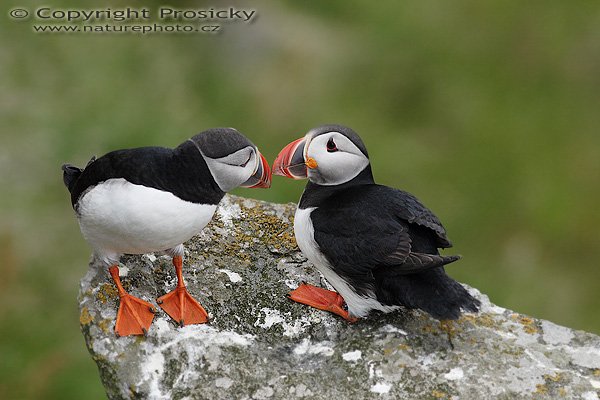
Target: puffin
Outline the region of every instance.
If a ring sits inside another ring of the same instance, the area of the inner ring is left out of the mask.
[[[118,263],[121,255],[163,252],[171,256],[177,278],[177,286],[173,291],[158,298],[156,303],[181,326],[208,322],[208,314],[201,304],[188,293],[182,275],[184,248],[183,243],[201,231],[211,220],[220,201],[227,192],[237,187],[258,188],[270,188],[271,170],[265,158],[254,144],[234,128],[212,128],[195,135],[175,148],[145,147],[112,151],[99,158],[93,157],[84,169],[68,164],[62,166],[64,183],[70,193],[71,200],[83,237],[92,247],[96,256],[107,268],[116,286],[120,299],[115,328],[117,336],[146,335],[156,311],[153,305],[128,293],[122,286],[119,276]]]
[[[444,266],[460,259],[458,255],[440,255],[438,248],[448,248],[452,245],[440,220],[413,195],[404,191],[375,183],[367,150],[359,135],[348,127],[334,124],[320,126],[310,130],[305,136],[292,142],[282,149],[273,164],[273,174],[295,179],[309,179],[297,207],[294,220],[294,232],[299,249],[337,291],[331,291],[304,283],[287,295],[291,300],[336,314],[351,322],[367,316],[373,310],[389,313],[402,307],[408,309],[420,309],[442,322],[456,319],[464,312],[477,312],[480,304],[462,285],[447,275]]]

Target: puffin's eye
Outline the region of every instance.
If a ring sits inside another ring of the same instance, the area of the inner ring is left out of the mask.
[[[338,151],[338,149],[333,139],[334,138],[330,138],[327,143],[327,151],[330,152],[334,152]]]

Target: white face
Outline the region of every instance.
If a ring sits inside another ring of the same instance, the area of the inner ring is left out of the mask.
[[[257,170],[259,166],[260,160],[255,149],[251,146],[246,147],[224,157],[215,159],[203,156],[214,179],[222,191],[227,192],[241,185],[249,179]]]
[[[305,147],[305,160],[312,157],[317,163],[317,168],[308,168],[308,177],[311,181],[320,185],[338,185],[349,181],[356,177],[369,163],[369,160],[355,144],[343,134],[334,131],[319,135],[314,138],[307,137],[307,143]]]

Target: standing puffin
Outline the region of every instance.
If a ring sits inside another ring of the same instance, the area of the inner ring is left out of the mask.
[[[340,125],[324,125],[310,130],[304,137],[289,144],[279,154],[273,165],[273,174],[296,179],[309,178],[308,182],[295,213],[294,230],[298,245],[303,253],[317,268],[338,293],[303,283],[288,296],[292,300],[334,313],[352,322],[374,310],[389,312],[403,306],[410,309],[421,309],[440,320],[456,320],[463,311],[477,312],[479,304],[461,285],[446,274],[443,265],[459,260],[460,256],[439,256],[438,248],[452,247],[442,224],[436,216],[409,193],[374,183],[367,151],[359,136],[351,129]]]
[[[271,173],[267,162],[255,145],[233,128],[213,128],[197,134],[174,149],[159,147],[145,147],[113,151],[97,159],[92,158],[84,170],[69,164],[63,165],[63,179],[71,195],[71,200],[84,238],[93,248],[97,256],[108,268],[118,290],[120,301],[115,328],[116,334],[120,336],[145,334],[152,322],[155,310],[153,305],[127,293],[120,282],[118,264],[121,255],[164,251],[172,257],[178,281],[176,289],[158,299],[158,303],[168,315],[181,325],[203,323],[209,319],[206,311],[187,291],[182,277],[183,243],[199,232],[208,224],[225,192],[240,186],[252,188],[270,188]]]

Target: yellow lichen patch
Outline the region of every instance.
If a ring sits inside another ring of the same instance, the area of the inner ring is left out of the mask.
[[[524,316],[522,316],[519,318],[518,319],[521,324],[528,325],[533,323],[535,321],[532,318]]]
[[[217,227],[221,229],[215,231],[215,239],[220,242],[220,246],[210,247],[208,251],[199,249],[198,252],[206,257],[217,252],[222,255],[240,258],[248,265],[252,265],[254,259],[252,249],[258,244],[269,246],[270,250],[281,253],[297,251],[298,247],[293,232],[293,225],[284,218],[265,212],[265,208],[258,203],[254,206],[247,207],[244,199],[233,197],[230,200],[239,207],[243,216],[243,223],[236,223],[232,226],[225,227],[224,223],[218,217],[212,220],[207,229]],[[235,240],[227,240],[219,233],[223,228],[228,234],[234,236]],[[290,205],[289,209],[285,210],[284,214],[290,218],[296,208]]]
[[[477,315],[464,315],[458,320],[461,322],[469,322],[474,325],[481,326],[489,328],[493,328],[497,327],[497,323],[491,315],[487,314],[479,314]]]
[[[93,317],[91,316],[87,307],[83,307],[81,311],[79,320],[81,325],[86,325],[90,324],[93,320]]]
[[[503,348],[502,351],[505,354],[515,356],[521,356],[524,352],[522,348],[518,347],[511,347],[510,346]]]
[[[545,384],[537,384],[535,393],[540,394],[546,394],[548,393],[548,389]]]
[[[280,232],[278,235],[276,235],[278,239],[286,242],[292,249],[296,249],[297,245],[293,231],[289,230],[288,230]]]
[[[567,395],[567,391],[562,387],[558,389],[558,392],[560,396],[565,397]]]
[[[442,398],[446,398],[447,396],[447,394],[445,392],[437,390],[433,390],[431,393],[433,397],[440,399]]]
[[[462,331],[459,326],[458,324],[451,320],[444,320],[440,321],[440,330],[444,332],[448,335],[449,339],[451,339],[458,333]]]
[[[526,333],[530,334],[534,334],[539,333],[538,329],[535,325],[535,321],[531,318],[529,317],[516,314],[512,314],[511,318],[516,321],[523,325],[523,329]]]
[[[539,333],[539,331],[536,327],[532,326],[524,326],[524,331],[529,334],[534,334]]]
[[[107,283],[103,283],[100,287],[96,295],[97,299],[102,303],[104,304],[105,303],[109,300],[113,300],[118,298],[118,292],[115,286],[111,284]]]
[[[437,333],[438,331],[438,329],[432,325],[431,324],[427,324],[423,326],[422,330],[427,333]]]
[[[398,346],[394,348],[390,348],[388,347],[383,350],[384,355],[389,356],[389,355],[394,353],[397,351],[406,351],[411,350],[411,347],[409,345],[405,344],[399,344]]]
[[[240,245],[240,243],[244,243],[246,241],[250,241],[252,238],[246,235],[240,234],[236,236],[236,242],[221,242],[218,251],[215,247],[214,251],[221,255],[223,255],[242,259],[244,262],[249,263],[253,260],[249,253],[245,251]]]
[[[296,250],[297,246],[292,228],[293,222],[289,223],[274,215],[266,214],[259,210],[259,208],[247,208],[241,205],[242,211],[249,217],[246,219],[253,227],[255,231],[264,231],[263,239],[269,243],[282,245],[291,250]]]
[[[600,377],[600,369],[596,369],[595,371],[594,369],[593,375],[596,376]]]
[[[561,380],[563,378],[561,374],[559,373],[557,373],[553,375],[546,374],[543,376],[545,380],[548,380],[553,382],[557,382]]]
[[[103,319],[97,324],[100,329],[105,333],[109,333],[109,328],[111,325],[111,323],[112,321],[108,319]]]

